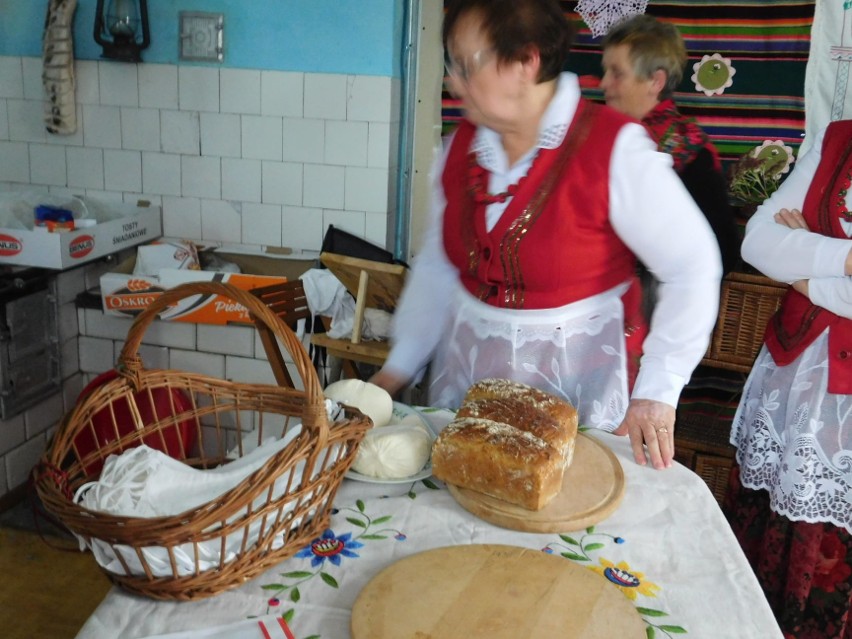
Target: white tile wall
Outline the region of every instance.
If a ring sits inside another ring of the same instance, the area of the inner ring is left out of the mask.
[[[178,75],[176,66],[156,64],[144,64],[138,66],[139,92],[140,106],[161,109],[177,109],[179,105],[178,98]]]
[[[105,179],[104,188],[110,191],[121,191],[142,192],[142,176],[141,153],[137,151],[104,150]]]
[[[332,120],[346,120],[347,76],[332,74],[311,74],[305,76],[304,104],[305,114],[317,118]]]
[[[221,195],[221,162],[219,157],[200,157],[182,155],[181,162],[182,194],[186,196],[202,197],[219,199]]]
[[[99,62],[99,89],[100,101],[101,105],[120,106],[139,106],[139,99],[137,65],[114,62]]]
[[[244,244],[263,245],[268,244],[269,238],[280,238],[282,221],[281,205],[244,203],[242,207],[242,236]]]
[[[325,208],[332,208],[343,209],[345,193],[345,167],[336,166],[308,164],[304,165],[303,195],[303,203],[307,206]]]
[[[8,110],[6,100],[0,98],[0,140],[9,140]]]
[[[0,180],[8,182],[13,182],[28,183],[30,180],[30,170],[28,146],[25,142],[0,142]]]
[[[143,192],[161,195],[172,195],[179,196],[181,192],[181,171],[180,156],[161,153],[142,153]],[[168,218],[164,217],[164,225]]]
[[[91,189],[104,189],[104,181],[103,149],[86,147],[66,147],[66,159],[68,170],[67,186]]]
[[[180,66],[178,70],[178,86],[179,106],[180,110],[219,112],[219,74],[217,69],[204,67]]]
[[[175,349],[170,350],[170,368],[183,371],[213,376],[221,379],[225,377],[225,356],[217,354],[205,353],[194,351]]]
[[[201,234],[206,240],[232,243],[235,238],[241,238],[241,212],[238,207],[242,205],[219,200],[201,200]]]
[[[75,61],[75,68],[76,100],[82,104],[97,104],[100,102],[99,79],[99,62],[95,61]]]
[[[386,212],[390,209],[389,194],[389,175],[388,170],[382,169],[347,167],[345,174],[345,210],[362,210],[370,212]]]
[[[10,487],[17,487],[26,483],[34,466],[38,461],[45,449],[46,443],[46,439],[45,435],[41,434],[27,441],[19,447],[14,449],[5,456],[7,478]]]
[[[85,146],[92,148],[113,148],[118,149],[122,148],[120,109],[96,105],[84,105],[83,110],[83,133]]]
[[[28,100],[42,100],[44,97],[44,91],[42,79],[42,64],[40,59],[36,58],[22,58],[23,90],[23,97]]]
[[[16,57],[0,57],[0,98],[23,98],[23,89],[22,58]]]
[[[295,72],[261,71],[261,114],[266,115],[297,117],[302,117],[304,112],[303,108],[304,92],[304,74]]]
[[[44,142],[48,137],[42,121],[43,104],[39,101],[16,99],[9,99],[7,102],[9,131],[11,140],[31,142]]]
[[[3,455],[24,443],[26,440],[26,430],[24,418],[24,414],[22,413],[3,422],[4,435],[0,440],[0,455]]]
[[[240,116],[235,114],[200,113],[200,131],[201,155],[210,156],[241,157],[241,125]]]
[[[114,346],[112,340],[99,338],[83,336],[79,338],[79,344],[80,354],[79,358],[81,370],[88,373],[98,374],[111,368],[115,365],[114,352]]]
[[[248,114],[261,114],[261,72],[257,70],[235,69],[222,69],[220,75],[220,112],[225,113]]]
[[[160,151],[161,123],[159,110],[154,108],[145,108],[125,107],[120,110],[122,148],[130,150],[149,151]]]
[[[160,118],[161,136],[160,145],[163,152],[169,153],[184,154],[196,156],[200,155],[200,133],[199,114],[194,112],[162,110]]]
[[[226,362],[225,377],[230,380],[247,383],[275,384],[276,382],[271,368],[268,362],[255,359],[230,356],[226,356]]]
[[[261,161],[250,159],[222,158],[221,162],[222,184],[222,199],[230,201],[261,202]]]
[[[266,160],[275,160],[280,161],[282,157],[282,120],[276,117],[246,115],[241,118],[242,157]]]
[[[29,148],[30,158],[30,179],[33,184],[46,185],[65,186],[67,182],[67,171],[65,149],[59,146],[43,144],[31,144]]]
[[[320,250],[325,229],[322,209],[284,206],[282,220],[282,246],[304,247],[310,250]]]
[[[24,415],[25,421],[27,438],[30,439],[46,431],[59,421],[64,411],[63,398],[61,393],[56,393],[31,409],[27,410]]]
[[[229,243],[318,251],[328,223],[385,246],[395,207],[400,82],[392,78],[156,64],[133,65],[97,60],[75,62],[77,131],[70,135],[48,135],[42,122],[44,105],[40,57],[0,56],[0,189],[42,187],[57,193],[85,193],[109,200],[134,202],[142,198],[162,206],[165,235]],[[64,282],[60,311],[63,393],[23,416],[0,423],[0,497],[21,485],[43,449],[59,407],[70,408],[88,378],[114,366],[131,320],[104,316],[99,310],[75,308],[73,300],[77,291],[94,286],[109,264],[97,264]],[[204,327],[174,322],[154,322],[145,334],[140,352],[148,368],[171,368],[177,364],[248,381],[273,381],[269,365],[261,356],[252,329]]]
[[[254,343],[256,331],[253,327],[245,326],[229,326],[199,325],[197,328],[198,350],[229,355],[245,356],[252,357],[254,350]]]
[[[322,163],[325,145],[325,121],[307,118],[303,119],[283,118],[283,161]]]
[[[298,163],[263,161],[262,166],[262,201],[266,203],[297,205],[302,204],[302,193],[303,165]]]
[[[183,198],[163,196],[163,231],[166,236],[190,239],[200,237],[202,228],[201,213],[201,201],[197,198]]]
[[[357,166],[366,166],[368,154],[368,137],[369,125],[365,122],[329,121],[325,129],[325,136],[324,159],[326,163],[334,165]]]

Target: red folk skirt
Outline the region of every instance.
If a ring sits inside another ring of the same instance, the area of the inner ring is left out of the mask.
[[[852,639],[852,616],[850,610],[852,587],[852,536],[843,528],[827,523],[810,523],[790,520],[770,510],[768,492],[764,490],[755,491],[742,486],[739,481],[739,469],[736,465],[732,470],[723,510],[753,569],[786,639]]]

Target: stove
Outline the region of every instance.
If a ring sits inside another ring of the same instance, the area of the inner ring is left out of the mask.
[[[61,390],[61,368],[55,271],[41,268],[0,266],[0,419],[7,420]]]

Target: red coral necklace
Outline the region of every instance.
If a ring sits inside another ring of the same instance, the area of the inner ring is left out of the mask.
[[[488,205],[495,203],[503,203],[509,198],[514,196],[526,181],[541,154],[538,152],[526,174],[519,179],[516,183],[509,185],[505,191],[497,194],[491,194],[487,192],[486,182],[489,172],[478,164],[476,158],[476,154],[472,151],[468,156],[468,162],[469,166],[468,175],[468,183],[469,189],[477,203]]]
[[[852,185],[852,169],[848,169],[844,178],[841,179],[840,183],[840,187],[834,199],[833,204],[839,216],[843,217],[848,222],[852,222],[852,214],[847,205],[847,196]]]

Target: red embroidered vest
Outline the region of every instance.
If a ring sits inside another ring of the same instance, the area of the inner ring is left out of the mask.
[[[852,320],[844,318],[814,304],[805,296],[790,288],[783,299],[779,310],[769,322],[765,335],[765,342],[776,364],[782,366],[791,364],[827,327],[829,331],[828,342],[828,360],[829,370],[828,391],[837,394],[852,394]],[[830,124],[825,135],[820,162],[807,193],[802,212],[810,230],[832,237],[847,238],[840,224],[839,217],[829,206],[830,200],[837,194],[844,167],[852,157],[852,121],[840,121]]]
[[[471,294],[491,305],[510,308],[542,309],[558,307],[602,292],[628,280],[635,272],[635,257],[617,236],[610,225],[608,190],[611,153],[618,131],[629,119],[611,109],[582,100],[561,146],[555,149],[542,149],[528,176],[493,229],[486,232],[485,204],[476,204],[468,180],[471,159],[470,146],[476,127],[464,119],[456,131],[442,177],[447,202],[443,226],[443,241],[449,259],[459,270],[462,283]],[[626,309],[626,317],[634,313]]]

